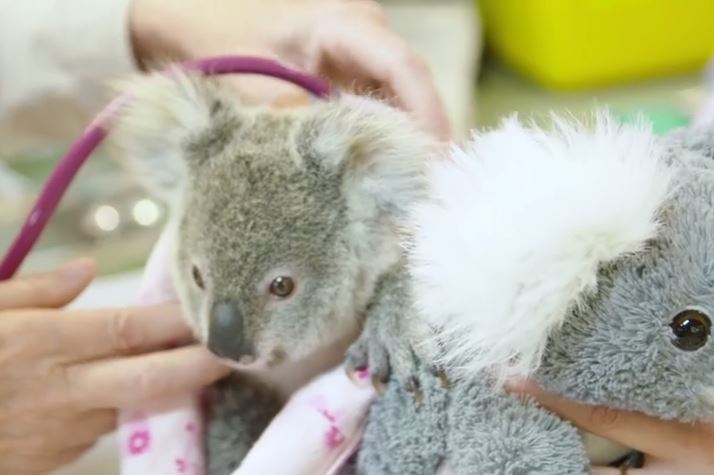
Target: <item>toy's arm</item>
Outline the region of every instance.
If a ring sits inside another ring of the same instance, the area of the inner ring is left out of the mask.
[[[451,472],[446,468],[448,427],[447,420],[449,397],[448,391],[443,388],[438,379],[425,375],[419,379],[423,382],[419,401],[393,378],[387,386],[384,396],[376,400],[370,411],[368,424],[363,439],[358,458],[359,473],[369,475],[445,475]]]
[[[531,400],[525,400],[493,387],[484,379],[480,381],[459,382],[450,386],[447,424],[449,428],[447,442],[450,464],[456,473],[543,474],[567,474],[578,475],[590,473],[590,464],[580,436],[575,428],[552,413],[543,409]]]
[[[392,379],[383,397],[376,400],[371,410],[368,424],[363,438],[358,460],[361,473],[387,475],[433,475],[437,473],[482,474],[505,474],[582,475],[590,473],[589,461],[580,436],[573,426],[535,404],[532,400],[524,400],[495,388],[486,379],[454,380],[446,391],[435,378],[423,377],[421,390],[423,396],[420,401],[415,400],[402,386]]]

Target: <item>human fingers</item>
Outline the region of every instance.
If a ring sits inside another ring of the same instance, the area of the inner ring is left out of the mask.
[[[14,475],[46,475],[77,461],[95,445],[93,444],[85,444],[87,445],[73,447],[56,451],[47,451],[34,454],[30,454],[15,456],[9,460],[0,462],[0,473],[6,473]]]
[[[24,474],[29,473],[43,474],[73,461],[93,446],[100,437],[112,431],[116,425],[116,410],[102,410],[78,413],[64,410],[60,413],[56,412],[52,415],[45,412],[38,414],[28,412],[23,416],[3,417],[3,423],[0,429],[0,473]]]
[[[663,465],[648,465],[642,468],[625,468],[627,469],[608,467],[593,467],[592,472],[593,475],[699,475],[701,472],[682,470],[676,467]]]
[[[382,25],[366,22],[353,22],[342,25],[338,24],[325,26],[322,40],[318,40],[322,51],[318,60],[323,63],[317,68],[328,71],[327,75],[344,81],[348,78],[354,78],[354,88],[369,87],[375,85],[393,95],[397,105],[410,113],[423,128],[443,140],[449,140],[452,134],[451,125],[444,105],[433,81],[431,72],[425,61],[398,35]]]
[[[75,441],[75,448],[82,448],[93,444],[101,437],[115,430],[117,426],[117,411],[114,409],[100,409],[77,415],[76,423],[69,427],[72,430]]]
[[[166,304],[164,305],[70,311],[51,322],[51,332],[56,343],[55,347],[61,359],[66,362],[72,362],[143,353],[186,344],[192,340],[192,332],[185,320],[179,304]]]
[[[203,347],[197,345],[143,355],[119,358],[75,365],[66,368],[65,373],[66,384],[73,401],[81,407],[110,408],[134,407],[163,397],[196,391],[214,382],[227,374],[229,369]]]
[[[73,411],[65,404],[40,407],[42,400],[38,399],[38,405],[33,413],[30,407],[14,411],[17,407],[11,400],[7,406],[17,414],[4,414],[0,419],[4,425],[0,429],[0,454],[4,450],[45,452],[83,446],[94,443],[98,438],[110,432],[116,428],[117,414],[114,409],[99,409],[84,411]]]
[[[619,410],[599,405],[588,405],[577,403],[548,392],[532,381],[526,381],[511,386],[511,390],[531,395],[543,406],[575,424],[579,428],[634,449],[662,460],[689,460],[714,466],[714,455],[710,449],[714,444],[714,424],[686,424],[678,422],[661,420],[638,412]]]
[[[623,470],[619,468],[605,467],[594,467],[592,470],[592,475],[643,475],[645,474],[649,475],[653,474],[645,469],[632,469],[628,468],[623,473]]]
[[[643,468],[633,468],[593,467],[593,475],[689,475],[699,475],[710,472],[710,466],[706,465],[693,464],[686,462],[680,463],[676,462],[666,461],[652,457],[646,456]]]
[[[88,259],[79,259],[68,263],[52,271],[21,276],[0,283],[0,311],[4,310],[22,308],[37,308],[60,307],[66,305],[74,299],[83,291],[95,275],[95,267],[92,261]]]
[[[27,448],[38,453],[45,452],[49,453],[53,452],[60,453],[71,452],[75,450],[83,450],[90,446],[94,445],[99,438],[113,431],[117,424],[117,411],[112,409],[102,409],[73,414],[71,418],[63,418],[55,424],[46,427],[44,431],[33,434],[18,434],[19,442]]]
[[[188,344],[192,339],[192,332],[182,316],[179,305],[174,304],[110,309],[74,310],[43,310],[7,311],[0,326],[0,340],[8,350],[13,348],[29,357],[53,357],[57,362],[64,364],[148,352]]]

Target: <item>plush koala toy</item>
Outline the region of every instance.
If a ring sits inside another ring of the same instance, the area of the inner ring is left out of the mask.
[[[409,257],[417,313],[433,327],[442,352],[437,357],[449,376],[450,388],[445,391],[428,376],[421,375],[423,399],[419,404],[396,382],[389,383],[385,397],[374,404],[359,458],[362,473],[433,475],[439,466],[447,466],[456,474],[539,474],[568,475],[589,473],[590,460],[610,464],[629,452],[628,448],[601,444],[529,400],[503,391],[501,383],[511,376],[530,376],[550,391],[581,402],[643,412],[661,418],[689,422],[714,420],[714,343],[710,340],[714,311],[714,131],[682,129],[660,138],[643,121],[624,126],[604,112],[596,114],[592,127],[557,117],[552,131],[526,126],[513,117],[495,130],[475,134],[466,148],[454,149],[448,160],[435,161],[430,170],[430,198],[415,208]]]
[[[434,145],[405,115],[377,101],[348,95],[294,109],[243,108],[233,96],[209,79],[176,73],[133,79],[125,89],[133,98],[118,117],[111,137],[149,189],[170,206],[171,217],[168,225],[173,235],[173,279],[197,338],[216,354],[232,363],[237,372],[214,388],[207,434],[208,474],[226,475],[232,472],[290,394],[314,376],[340,364],[349,345],[362,333],[352,352],[356,366],[371,352],[373,372],[378,381],[387,381],[391,367],[412,371],[414,363],[412,354],[390,344],[401,344],[409,329],[399,327],[405,263],[399,228],[411,203],[422,198],[425,190],[424,163]]]

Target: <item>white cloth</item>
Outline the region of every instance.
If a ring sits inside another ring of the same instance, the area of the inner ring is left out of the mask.
[[[132,0],[0,0],[0,118],[13,112],[16,108],[52,97],[65,97],[94,109],[105,95],[103,91],[106,83],[111,79],[137,70],[129,37],[128,18]]]

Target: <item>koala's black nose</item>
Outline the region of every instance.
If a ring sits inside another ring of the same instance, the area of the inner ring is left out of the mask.
[[[239,308],[235,303],[228,301],[221,301],[214,304],[211,310],[209,326],[208,342],[207,346],[210,351],[220,357],[238,361],[242,356],[254,356],[254,349],[245,332],[245,327],[243,315]]]

